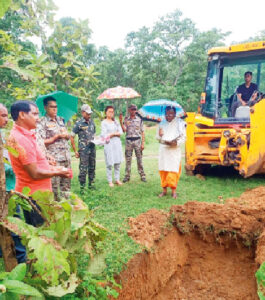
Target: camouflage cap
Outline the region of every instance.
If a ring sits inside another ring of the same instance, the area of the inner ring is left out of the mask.
[[[91,107],[87,104],[83,104],[81,107],[81,111],[83,111],[87,113],[87,114],[91,114],[92,112]]]
[[[129,105],[128,109],[132,109],[133,108],[137,110],[137,106],[134,104],[130,104],[132,105]]]

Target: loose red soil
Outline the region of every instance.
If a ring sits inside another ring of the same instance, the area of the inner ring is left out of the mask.
[[[243,300],[258,300],[255,273],[260,265],[265,259],[265,231],[263,232],[265,225],[265,187],[260,187],[243,193],[239,198],[229,199],[223,204],[196,202],[189,202],[184,205],[172,206],[168,214],[163,212],[153,209],[135,218],[130,218],[129,223],[131,228],[128,233],[135,241],[143,246],[143,252],[134,256],[129,262],[126,269],[121,273],[119,278],[123,286],[118,299],[127,300],[174,300],[212,300]]]

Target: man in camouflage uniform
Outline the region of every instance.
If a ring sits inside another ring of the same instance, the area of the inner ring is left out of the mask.
[[[125,154],[126,164],[125,176],[123,180],[124,183],[130,181],[131,167],[132,155],[134,149],[137,160],[138,171],[143,182],[146,182],[146,178],[143,167],[142,160],[142,152],[144,149],[144,145],[145,139],[142,119],[138,116],[136,114],[137,109],[136,105],[133,104],[129,106],[129,116],[125,117],[124,122],[123,121],[122,114],[120,114],[120,123],[123,130],[126,134]]]
[[[96,129],[95,125],[91,117],[92,110],[88,104],[84,104],[81,108],[81,111],[83,118],[77,121],[75,125],[72,130],[71,139],[71,143],[75,153],[75,157],[80,158],[79,171],[79,179],[81,190],[83,190],[86,182],[86,177],[88,173],[88,182],[90,188],[94,181],[95,173],[96,153],[95,144],[91,142],[94,138],[94,136]],[[77,133],[78,137],[78,146],[79,150],[77,152],[74,139],[74,137]]]
[[[67,131],[65,124],[64,119],[58,116],[57,115],[57,104],[54,98],[49,96],[44,99],[44,107],[46,111],[46,115],[42,117],[38,125],[36,130],[37,136],[37,140],[43,140],[47,150],[46,154],[55,159],[56,165],[67,168],[71,168],[71,164],[70,149],[68,141],[70,137]],[[56,201],[61,197],[65,198],[69,198],[70,194],[71,186],[71,179],[57,176],[52,178],[52,187]]]

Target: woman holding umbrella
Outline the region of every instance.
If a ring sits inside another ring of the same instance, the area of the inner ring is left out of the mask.
[[[160,144],[159,153],[159,171],[161,180],[161,184],[163,191],[159,194],[159,198],[167,195],[167,188],[171,188],[172,192],[172,197],[177,198],[176,190],[178,182],[181,172],[181,150],[180,146],[185,142],[186,135],[185,128],[185,122],[180,118],[176,117],[176,108],[172,106],[167,106],[165,110],[165,120],[159,124],[157,134],[157,138]]]

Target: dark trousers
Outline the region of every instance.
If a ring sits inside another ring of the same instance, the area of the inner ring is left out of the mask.
[[[41,226],[44,222],[43,218],[42,218],[36,210],[32,208],[32,210],[30,211],[25,211],[24,209],[24,216],[26,223],[31,225],[35,227]],[[32,201],[40,211],[41,211],[40,207],[37,204],[33,199]]]
[[[130,179],[131,171],[131,166],[133,151],[135,151],[135,154],[137,161],[138,172],[141,177],[141,178],[145,178],[145,175],[142,160],[141,140],[140,137],[139,139],[133,140],[126,139],[125,150],[125,158],[126,162],[125,177],[126,179]]]
[[[79,170],[79,179],[80,185],[85,185],[87,176],[88,174],[89,183],[90,183],[94,180],[95,176],[96,156],[96,151],[95,144],[91,143],[87,145],[85,149],[81,150],[79,150],[80,159]]]

